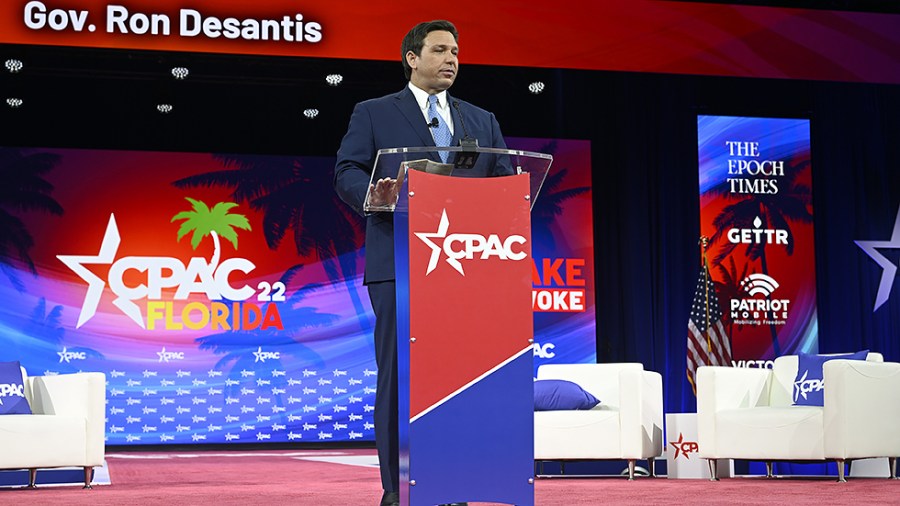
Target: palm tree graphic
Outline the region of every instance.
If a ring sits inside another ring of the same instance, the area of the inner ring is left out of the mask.
[[[106,359],[102,353],[92,348],[65,346],[65,329],[61,322],[62,318],[63,306],[55,305],[50,309],[45,298],[41,297],[33,309],[23,330],[25,334],[35,339],[39,342],[36,348],[40,351],[34,354],[34,349],[31,350],[32,356],[26,365],[27,369],[41,372],[49,370],[54,370],[58,372],[75,372],[80,369],[77,364],[70,363],[61,359],[57,361],[55,353],[62,345],[64,351],[82,354],[87,358],[94,359]],[[47,351],[43,348],[47,348],[53,352]]]
[[[214,158],[224,163],[226,169],[187,177],[172,183],[179,188],[210,187],[226,187],[232,190],[231,197],[234,201],[249,204],[252,209],[263,213],[263,232],[269,249],[276,250],[286,236],[292,239],[298,255],[305,257],[315,253],[331,283],[343,282],[347,287],[347,291],[363,333],[369,333],[371,327],[367,311],[359,297],[354,279],[358,272],[357,263],[362,242],[363,219],[349,212],[348,207],[340,203],[332,187],[334,160],[330,158],[307,157],[303,158],[270,156],[215,154]]]
[[[560,190],[559,188],[565,179],[568,169],[564,168],[557,170],[552,170],[545,179],[531,214],[533,245],[539,245],[548,252],[557,251],[556,242],[552,231],[557,219],[564,212],[564,203],[571,198],[590,192],[591,188],[587,186],[575,187]],[[556,141],[551,141],[540,148],[539,152],[552,154],[556,153],[558,146]]]
[[[229,211],[239,204],[229,202],[219,202],[210,209],[208,205],[201,201],[186,197],[193,207],[193,211],[182,211],[172,217],[171,222],[185,219],[178,231],[177,238],[178,242],[187,234],[192,233],[191,244],[195,251],[204,236],[210,235],[214,243],[214,252],[209,264],[213,272],[218,265],[220,254],[220,235],[231,242],[235,249],[238,249],[237,234],[234,227],[249,231],[251,227],[246,216],[238,214],[229,214]]]
[[[37,275],[36,268],[28,250],[34,245],[34,239],[17,213],[35,211],[48,212],[54,215],[63,215],[63,208],[50,194],[54,187],[43,176],[59,163],[61,157],[57,154],[45,152],[30,153],[17,148],[0,148],[0,176],[5,183],[0,191],[0,272],[4,273],[17,291],[24,292],[26,287],[19,277],[16,265],[24,264],[33,275]]]
[[[739,272],[733,256],[727,257],[728,267],[721,263],[717,264],[717,268],[721,276],[722,282],[713,281],[720,301],[736,299],[741,297],[742,290],[740,284],[741,281],[746,278],[749,273],[749,264],[745,262]],[[723,322],[727,322],[728,331],[726,335],[734,337],[734,320],[731,316],[730,311],[723,311]],[[742,326],[737,329],[741,330]]]
[[[794,238],[789,222],[810,223],[814,220],[810,211],[811,199],[811,189],[806,185],[797,182],[798,177],[811,167],[809,159],[803,159],[798,162],[788,161],[779,184],[780,191],[776,194],[752,194],[739,196],[740,200],[724,208],[713,222],[716,231],[710,239],[713,244],[720,240],[727,231],[732,228],[748,229],[752,228],[782,229],[787,232],[788,240],[784,250],[789,256],[793,254],[794,246]],[[751,261],[759,260],[762,274],[769,274],[765,242],[746,244],[746,256]],[[717,266],[737,248],[738,244],[729,242],[724,244],[714,261]],[[769,324],[772,338],[773,350],[775,357],[781,356],[781,348],[778,338],[776,324]],[[712,192],[735,198],[730,192],[727,180],[711,189]],[[759,224],[754,223],[757,219]]]

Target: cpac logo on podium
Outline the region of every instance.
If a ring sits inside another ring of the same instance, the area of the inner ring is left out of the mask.
[[[527,257],[527,253],[521,250],[527,239],[519,235],[511,235],[502,240],[496,233],[485,236],[479,234],[463,233],[453,233],[448,235],[450,223],[445,209],[444,209],[436,232],[432,233],[418,232],[414,234],[432,250],[426,272],[426,276],[435,270],[442,252],[446,257],[446,262],[460,274],[466,276],[460,260],[487,260],[493,257],[503,260],[521,261]]]
[[[679,433],[678,441],[668,443],[675,448],[675,455],[672,460],[675,460],[682,456],[689,461],[691,453],[697,453],[699,449],[698,443],[694,441],[684,441],[683,433]]]

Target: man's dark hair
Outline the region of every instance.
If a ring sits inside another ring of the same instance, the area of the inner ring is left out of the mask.
[[[444,20],[432,20],[434,21],[420,23],[415,26],[407,33],[402,42],[401,47],[401,59],[405,75],[408,81],[411,75],[411,68],[406,60],[406,55],[409,51],[413,51],[417,56],[421,56],[421,52],[424,45],[424,41],[428,34],[433,31],[449,31],[458,43],[458,33],[456,28],[451,22]]]

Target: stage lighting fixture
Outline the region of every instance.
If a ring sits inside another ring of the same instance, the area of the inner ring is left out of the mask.
[[[173,110],[173,106],[171,104],[163,103],[157,105],[157,109],[160,113],[164,114],[168,114],[169,113]]]
[[[327,83],[332,86],[336,86],[340,85],[343,80],[343,76],[340,74],[328,74],[325,79]]]
[[[175,79],[182,80],[187,77],[189,73],[189,69],[185,67],[173,67],[171,72]]]
[[[18,73],[23,67],[23,62],[17,59],[9,59],[5,61],[5,68],[11,73]]]
[[[17,108],[23,105],[23,100],[19,98],[11,97],[6,99],[6,103],[12,108]]]
[[[528,85],[528,88],[531,93],[535,94],[539,94],[543,92],[545,88],[545,84],[539,80]]]
[[[313,119],[318,116],[319,112],[319,110],[314,108],[310,108],[303,111],[304,116],[309,119]]]

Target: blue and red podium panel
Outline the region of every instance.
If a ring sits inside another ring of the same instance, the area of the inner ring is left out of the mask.
[[[398,303],[401,504],[420,506],[457,502],[491,502],[533,506],[533,391],[531,287],[530,191],[528,175],[488,178],[449,177],[410,171],[400,194],[404,201],[395,214],[395,227]]]

